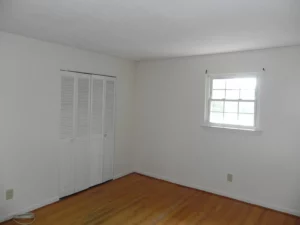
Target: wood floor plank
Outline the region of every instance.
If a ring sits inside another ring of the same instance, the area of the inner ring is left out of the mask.
[[[53,204],[35,211],[37,218],[34,224],[39,225],[96,225],[100,224],[109,225],[136,225],[140,224],[147,225],[190,225],[194,224],[201,225],[300,225],[300,221],[298,217],[293,216],[223,197],[209,193],[185,187],[137,174],[132,174],[127,176],[105,184],[92,188]],[[2,224],[5,225],[11,225],[15,224],[12,220]]]

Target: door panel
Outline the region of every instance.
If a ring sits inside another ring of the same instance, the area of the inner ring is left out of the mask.
[[[114,122],[115,100],[115,81],[113,80],[106,80],[105,91],[105,108],[104,113],[105,111],[104,130],[104,157],[103,163],[104,161],[103,170],[103,182],[113,179],[113,168],[114,146]]]
[[[72,140],[61,141],[60,148],[60,192],[59,197],[64,197],[73,194],[75,191],[75,170],[74,159],[75,161],[74,154],[74,146],[72,142]]]
[[[89,132],[90,120],[89,122],[90,114],[90,109],[89,111],[90,105],[90,80],[88,75],[78,75],[77,85],[76,118],[77,123],[76,124],[76,138],[74,142],[75,160],[75,191],[77,192],[86,189],[90,186],[90,164],[89,166],[90,160],[89,156],[90,154],[90,143],[89,136],[90,130]]]
[[[91,169],[91,186],[93,186],[102,183],[102,179],[103,155],[103,128],[104,112],[103,114],[104,106],[104,78],[97,76],[92,76],[92,80],[91,111],[91,130],[90,134],[91,134],[90,138],[91,144],[90,142],[91,156],[90,154],[91,161],[91,165],[90,163]]]
[[[72,74],[68,73],[62,73],[61,80],[61,101],[60,124],[60,177],[60,198],[74,193],[75,188],[74,157],[74,152],[73,139],[74,135],[75,113],[74,109],[75,107],[75,102],[74,98],[75,94],[75,78]]]

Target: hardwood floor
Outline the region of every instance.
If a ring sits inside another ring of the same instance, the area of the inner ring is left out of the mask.
[[[136,224],[163,225],[169,224],[186,225],[194,224],[205,225],[267,225],[300,225],[299,218],[260,207],[244,203],[223,197],[159,180],[136,174],[132,174],[111,182],[95,187],[51,205],[42,208],[35,211],[37,218],[34,225],[93,225],[97,224],[114,225],[132,225]],[[8,225],[16,224],[10,221],[3,224]]]

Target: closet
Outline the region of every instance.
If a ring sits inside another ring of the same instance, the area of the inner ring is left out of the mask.
[[[103,76],[61,71],[61,98],[60,133],[60,197],[67,196],[112,179],[113,177],[114,136],[114,122],[115,100],[115,78]]]

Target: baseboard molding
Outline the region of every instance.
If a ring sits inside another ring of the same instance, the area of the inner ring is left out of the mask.
[[[127,171],[127,172],[116,174],[118,175],[114,175],[113,180],[126,176],[130,174],[134,173],[134,171]]]
[[[38,209],[51,204],[56,202],[59,201],[59,197],[55,197],[51,199],[49,199],[47,200],[42,203],[33,205],[27,208],[14,213],[10,214],[6,216],[0,217],[0,223],[7,221],[13,218],[14,215],[22,214],[28,212]]]
[[[279,207],[281,206],[276,206],[266,203],[254,200],[247,199],[247,198],[230,194],[224,192],[219,190],[211,189],[202,187],[198,185],[190,184],[183,183],[178,181],[164,176],[160,176],[152,173],[144,172],[137,171],[136,173],[147,176],[166,181],[183,186],[184,186],[207,192],[218,195],[226,197],[250,204],[259,206],[277,211],[285,213],[296,216],[300,217],[300,212],[297,210],[287,208]]]

